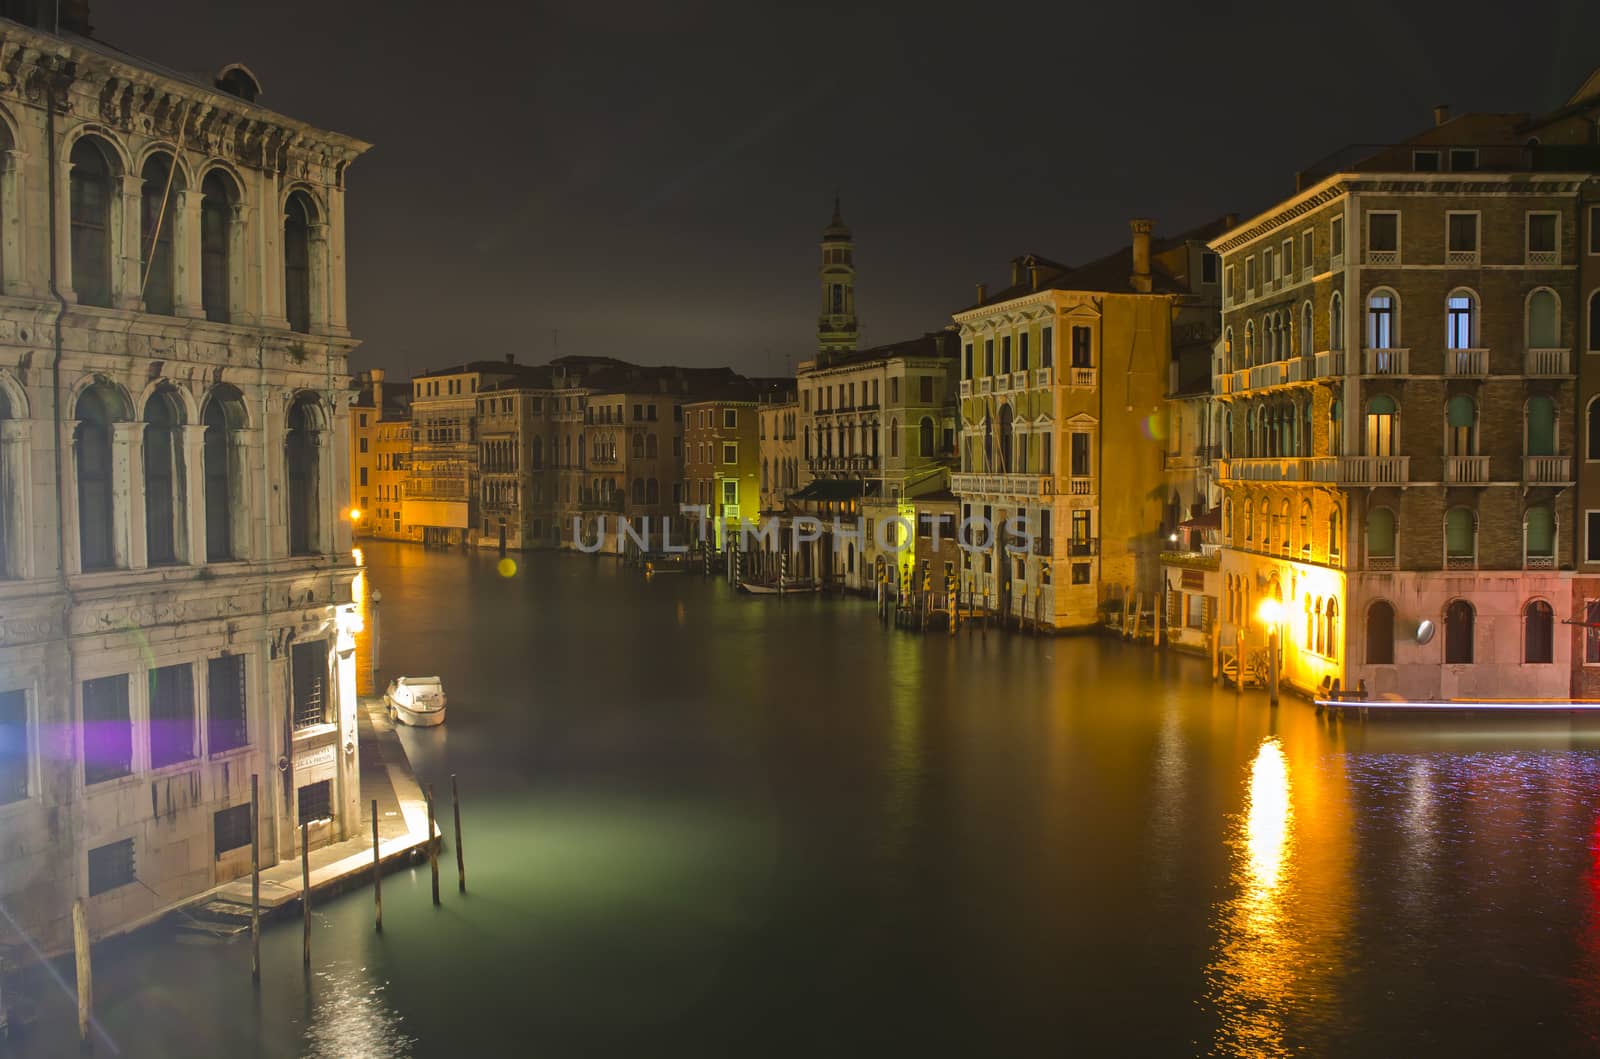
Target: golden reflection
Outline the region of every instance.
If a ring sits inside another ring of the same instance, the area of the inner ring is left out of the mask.
[[[1293,813],[1290,797],[1289,775],[1282,747],[1274,737],[1262,743],[1252,766],[1248,796],[1249,804],[1244,837],[1249,856],[1249,866],[1255,889],[1254,897],[1265,907],[1278,885]],[[1263,907],[1264,912],[1275,913],[1275,909]]]

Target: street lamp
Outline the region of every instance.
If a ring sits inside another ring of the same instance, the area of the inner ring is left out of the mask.
[[[382,597],[381,591],[374,589],[370,597],[371,608],[369,639],[369,651],[373,693],[380,694],[377,686],[379,667],[379,607]]]
[[[1258,608],[1258,617],[1268,628],[1269,668],[1269,704],[1275,708],[1278,704],[1279,665],[1278,652],[1279,625],[1282,615],[1282,604],[1275,598],[1269,597],[1262,601]]]

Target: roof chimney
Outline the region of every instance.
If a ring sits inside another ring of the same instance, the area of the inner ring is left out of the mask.
[[[1023,268],[1023,258],[1013,258],[1011,264],[1011,285],[1016,286],[1021,283]]]
[[[987,293],[987,288],[986,284],[981,282],[976,284],[977,296],[977,300],[979,304],[983,303],[986,299]]]
[[[1450,109],[1448,104],[1441,104],[1433,106],[1433,112],[1434,122],[1436,126],[1442,125],[1450,120]]]
[[[1150,219],[1138,218],[1129,221],[1132,234],[1132,274],[1130,278],[1130,286],[1135,290],[1142,293],[1148,293],[1152,290],[1151,271],[1151,234],[1153,223]]]
[[[1029,264],[1029,271],[1031,288],[1035,291],[1039,290],[1040,266],[1036,264]]]
[[[505,362],[508,364],[514,364],[514,353],[505,353]]]

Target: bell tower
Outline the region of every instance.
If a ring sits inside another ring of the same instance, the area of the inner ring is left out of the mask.
[[[855,276],[852,234],[842,219],[837,195],[832,217],[822,236],[819,274],[821,291],[821,310],[818,323],[819,361],[826,362],[831,354],[852,351],[858,348],[859,330],[854,296]]]

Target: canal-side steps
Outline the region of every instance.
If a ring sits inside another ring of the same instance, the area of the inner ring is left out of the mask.
[[[358,720],[362,807],[369,807],[374,799],[378,801],[380,862],[385,873],[404,867],[426,851],[429,842],[426,799],[380,698],[362,700]],[[225,938],[249,929],[252,881],[247,874],[195,897],[171,913],[181,931],[193,935]],[[373,858],[369,819],[360,835],[310,852],[310,888],[314,901],[370,882]],[[303,870],[297,856],[260,871],[260,906],[263,919],[298,908]],[[439,843],[443,834],[435,822],[432,840]]]

